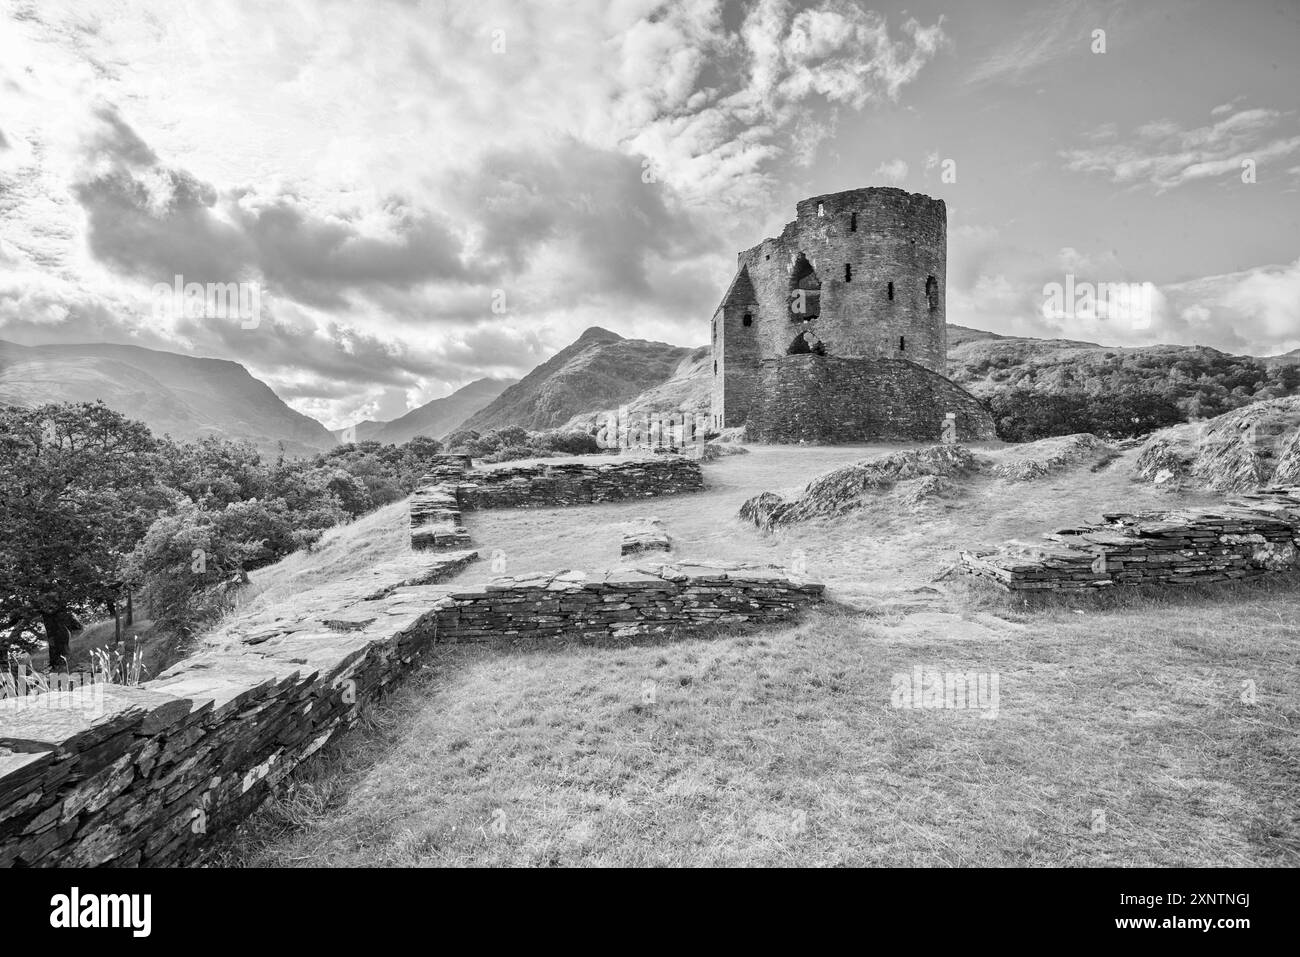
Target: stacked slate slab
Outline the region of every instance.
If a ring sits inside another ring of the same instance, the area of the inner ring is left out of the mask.
[[[469,532],[463,527],[460,509],[453,482],[421,487],[412,496],[410,507],[410,538],[412,548],[436,550],[463,549],[470,545]]]
[[[589,579],[583,572],[568,571],[499,579],[484,585],[451,592],[436,613],[435,641],[458,642],[516,640],[577,640],[594,642],[650,636],[687,635],[721,625],[755,624],[788,620],[804,607],[823,598],[824,584],[790,578],[781,567],[731,563],[681,563],[673,564],[647,564],[616,569]]]
[[[655,517],[628,522],[624,529],[621,546],[621,555],[625,556],[654,551],[665,552],[670,551],[672,547],[671,540],[661,521]]]
[[[0,697],[0,866],[175,866],[201,860],[215,838],[229,833],[279,788],[293,769],[357,721],[362,708],[414,667],[434,636],[433,610],[446,592],[436,585],[477,557],[469,552],[445,554],[425,563],[394,563],[293,596],[291,605],[238,615],[203,638],[200,651],[142,686],[97,685],[33,695]]]
[[[822,596],[822,585],[786,579],[777,568],[734,565],[678,565],[623,569],[589,580],[577,573],[550,573],[465,588],[436,583],[473,556],[442,555],[417,576],[401,571],[332,584],[296,596],[293,612],[278,607],[238,616],[204,639],[203,650],[141,687],[101,686],[102,698],[84,696],[85,689],[50,692],[33,699],[0,698],[0,866],[168,866],[206,861],[216,838],[229,834],[282,786],[294,769],[358,720],[361,708],[400,680],[436,642],[537,639],[615,641],[642,635],[694,632],[717,625],[781,621]]]
[[[487,469],[472,469],[468,456],[445,456],[446,461],[425,476],[410,502],[410,542],[414,549],[465,549],[471,544],[468,531],[463,527],[462,512],[469,510],[500,508],[563,507],[694,492],[703,490],[703,473],[698,462],[673,453],[641,459],[600,463],[582,462],[547,463]]]
[[[1089,590],[1116,585],[1180,585],[1253,579],[1274,572],[1300,568],[1300,487],[1272,487],[1228,501],[1224,506],[1139,514],[1119,513],[1103,515],[1104,524],[1058,530],[1046,535],[1041,543],[1008,543],[996,550],[961,553],[963,572],[1008,590],[1029,591]]]
[[[634,460],[603,463],[579,462],[551,463],[473,470],[457,488],[462,510],[497,508],[559,507],[655,497],[700,491],[704,486],[702,469],[697,461],[677,454],[668,453]]]
[[[463,527],[456,490],[457,485],[471,469],[471,461],[468,455],[444,454],[436,457],[432,470],[422,478],[420,486],[413,495],[409,506],[411,547],[418,550],[462,550],[470,547],[469,533]]]

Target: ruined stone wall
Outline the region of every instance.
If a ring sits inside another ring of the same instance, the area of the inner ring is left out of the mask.
[[[790,578],[776,567],[729,564],[645,565],[608,572],[597,580],[588,580],[579,573],[553,573],[498,581],[451,594],[437,615],[436,640],[440,642],[534,639],[601,641],[670,634],[688,634],[711,626],[782,621],[822,596],[824,585]]]
[[[956,442],[996,439],[993,420],[977,399],[945,378],[904,360],[797,355],[763,361],[760,393],[752,409],[747,431],[752,440],[777,443],[806,442],[817,444],[876,441],[941,441],[945,414],[956,413]]]
[[[994,551],[961,553],[962,570],[967,574],[1013,591],[1081,591],[1120,585],[1174,585],[1214,583],[1255,578],[1274,572],[1300,569],[1300,488],[1276,488],[1235,500],[1220,508],[1201,508],[1143,515],[1113,514],[1103,516],[1107,523],[1045,534],[1043,543],[1010,543]]]
[[[305,592],[295,599],[296,616],[285,616],[277,610],[234,620],[206,640],[205,649],[140,687],[101,685],[102,699],[91,688],[0,699],[0,866],[168,866],[200,861],[215,838],[228,834],[278,789],[294,768],[356,722],[363,705],[374,700],[413,667],[434,638],[435,605],[446,593],[426,584],[452,575],[477,555],[467,551],[440,557],[412,579],[407,568]]]
[[[483,587],[465,589],[369,577],[353,586],[332,584],[304,597],[318,606],[289,619],[271,612],[235,621],[203,652],[141,688],[108,686],[98,714],[76,705],[72,692],[50,692],[40,701],[0,698],[0,866],[164,866],[203,862],[217,838],[229,834],[281,787],[295,768],[359,719],[360,708],[400,680],[435,642],[537,639],[603,641],[692,632],[712,626],[782,621],[821,596],[823,585],[788,579],[776,568],[735,565],[668,565],[611,572],[591,581],[570,572],[497,580]],[[473,552],[443,558],[447,570],[457,570]]]
[[[589,462],[555,463],[475,470],[465,475],[455,488],[461,510],[498,508],[552,507],[590,504],[700,491],[703,487],[703,474],[699,462],[674,454],[662,454],[643,460],[594,464]]]

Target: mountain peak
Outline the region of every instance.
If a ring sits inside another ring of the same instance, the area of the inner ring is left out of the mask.
[[[575,344],[583,343],[620,341],[624,338],[616,333],[598,326],[590,326],[575,340]]]
[[[458,427],[480,432],[515,425],[534,430],[560,427],[578,413],[612,408],[671,378],[682,360],[693,351],[687,347],[627,338],[596,325],[585,330],[573,343],[557,352]]]

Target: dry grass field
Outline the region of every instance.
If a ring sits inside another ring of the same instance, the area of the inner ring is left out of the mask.
[[[466,524],[485,559],[498,552],[509,574],[556,568],[604,569],[618,563],[618,525],[634,516],[657,515],[675,538],[679,557],[785,562],[804,556],[810,577],[827,582],[829,603],[791,627],[616,647],[450,646],[432,652],[423,671],[324,754],[220,856],[227,865],[381,865],[1295,865],[1300,862],[1300,583],[1294,577],[1262,584],[1032,601],[972,588],[949,573],[959,550],[1099,518],[1101,512],[1217,500],[1211,495],[1175,497],[1131,479],[1132,451],[1096,471],[1077,467],[1025,483],[974,475],[959,494],[907,508],[888,496],[847,515],[765,534],[735,517],[740,502],[762,490],[794,493],[814,476],[888,448],[754,448],[705,466],[708,491],[697,495],[583,508],[469,513]],[[292,581],[319,583],[369,560],[399,558],[405,546],[404,511],[395,505],[332,534],[320,549],[259,573],[259,602],[292,601]],[[997,685],[996,711],[893,707],[898,678],[918,669],[978,675]],[[488,560],[463,572],[465,582],[494,577]],[[1013,453],[991,445],[977,452],[996,460]]]

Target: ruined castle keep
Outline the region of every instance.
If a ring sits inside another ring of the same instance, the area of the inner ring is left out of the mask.
[[[711,338],[713,362],[712,423],[715,428],[745,425],[750,439],[762,442],[940,441],[948,429],[950,440],[994,438],[993,422],[978,400],[945,378],[947,350],[945,307],[946,261],[946,208],[943,201],[893,188],[864,188],[808,198],[796,204],[797,216],[780,234],[738,254],[738,270],[712,319]]]

